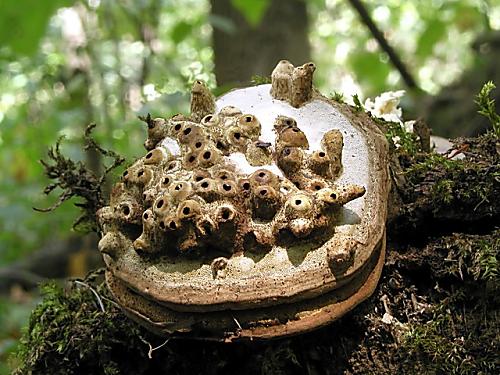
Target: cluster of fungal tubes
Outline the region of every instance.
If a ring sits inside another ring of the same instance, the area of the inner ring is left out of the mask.
[[[281,60],[271,74],[272,82],[271,94],[275,99],[288,101],[293,107],[299,107],[311,99],[313,94],[313,74],[316,68],[314,63],[310,62],[297,67],[294,67],[288,60]]]
[[[274,123],[275,145],[260,142],[261,124],[254,115],[245,113],[234,107],[224,107],[216,114],[214,99],[204,84],[198,80],[193,86],[190,116],[177,115],[169,119],[147,119],[148,137],[144,145],[148,153],[123,172],[122,180],[115,185],[111,193],[110,205],[100,210],[98,216],[105,235],[99,245],[102,252],[111,254],[131,242],[134,249],[142,254],[193,253],[233,254],[258,249],[270,249],[276,245],[285,246],[296,241],[331,236],[338,218],[339,207],[365,193],[364,187],[356,185],[339,186],[334,182],[343,169],[341,164],[343,140],[341,131],[329,130],[322,138],[320,150],[310,150],[307,137],[293,118],[278,115]],[[296,69],[281,62],[274,72],[273,88],[275,96],[286,91],[293,94],[288,98],[295,103],[305,100],[304,94],[300,99],[294,87],[307,81],[315,66],[307,64]],[[249,164],[256,167],[251,173],[240,169],[230,157],[237,153],[243,154]],[[275,164],[281,173],[274,173],[266,166]]]

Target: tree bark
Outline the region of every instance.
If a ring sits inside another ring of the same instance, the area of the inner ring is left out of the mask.
[[[233,24],[234,30],[230,32],[214,26],[213,43],[215,55],[215,72],[218,86],[239,85],[249,81],[255,75],[266,76],[271,72],[279,60],[286,59],[297,65],[302,64],[310,60],[310,47],[308,37],[308,16],[306,6],[306,2],[298,0],[272,0],[270,5],[258,26],[254,28],[248,23],[240,12],[232,6],[231,0],[211,0],[212,15],[225,18]]]

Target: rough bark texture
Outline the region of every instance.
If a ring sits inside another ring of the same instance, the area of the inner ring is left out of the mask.
[[[215,71],[218,86],[230,84],[236,85],[250,81],[253,75],[267,76],[281,59],[287,59],[295,65],[302,64],[310,60],[310,49],[307,32],[308,28],[308,16],[306,10],[306,2],[298,0],[291,0],[285,1],[273,0],[258,26],[254,28],[248,23],[238,10],[233,7],[230,0],[211,0],[212,14],[227,19],[236,26],[231,32],[214,26],[213,41],[215,60]]]
[[[381,281],[374,295],[348,315],[327,327],[309,334],[281,340],[232,344],[157,338],[125,318],[95,274],[83,282],[70,283],[65,290],[53,286],[46,288],[45,300],[34,312],[19,355],[20,373],[52,374],[102,373],[109,374],[198,373],[215,374],[228,373],[251,374],[392,374],[396,373],[417,374],[495,374],[500,372],[500,364],[498,360],[500,323],[498,318],[499,298],[498,254],[500,246],[500,233],[497,228],[500,216],[500,140],[491,133],[479,138],[457,140],[456,147],[466,155],[463,160],[450,160],[443,156],[421,152],[411,139],[403,140],[401,147],[392,151],[392,171],[394,179],[393,215],[388,225],[388,253]],[[380,124],[390,139],[394,132],[394,125]]]

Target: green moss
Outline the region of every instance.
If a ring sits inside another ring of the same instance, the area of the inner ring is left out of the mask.
[[[425,207],[435,213],[449,217],[455,215],[459,219],[463,217],[492,217],[498,215],[500,210],[500,204],[497,198],[500,193],[500,160],[496,151],[485,156],[485,150],[474,144],[469,144],[466,158],[453,160],[441,155],[433,153],[425,154],[417,154],[404,172],[407,184],[402,191],[403,200],[419,207]],[[492,142],[486,142],[483,146],[489,149]],[[464,140],[464,144],[468,144],[469,140]]]
[[[43,300],[35,309],[30,319],[28,328],[24,334],[18,354],[18,363],[22,364],[16,373],[52,374],[101,373],[105,374],[138,373],[147,362],[146,358],[147,352],[144,344],[140,339],[143,330],[129,321],[108,297],[108,293],[104,285],[94,286],[99,298],[94,294],[87,283],[78,285],[72,283],[66,290],[53,282],[42,286]]]
[[[440,306],[430,322],[412,326],[405,338],[401,350],[406,352],[408,356],[407,360],[419,362],[424,373],[453,374],[463,374],[494,373],[495,369],[496,354],[491,350],[482,351],[482,346],[492,339],[494,330],[498,328],[497,324],[487,321],[481,326],[482,332],[477,335],[457,336],[457,332],[455,319],[461,319],[458,315],[453,314]],[[488,316],[489,320],[495,316]]]
[[[465,238],[456,234],[452,240],[443,241],[442,247],[447,250],[446,261],[443,268],[445,273],[459,277],[463,280],[467,278],[477,281],[486,282],[488,287],[500,287],[499,270],[500,234],[500,230],[496,230],[489,236],[476,236],[472,242],[470,236]]]
[[[268,84],[272,83],[271,78],[270,76],[267,76],[253,75],[251,79],[251,84],[255,86],[259,85]]]
[[[402,344],[399,350],[405,355],[407,364],[411,370],[417,363],[420,368],[419,373],[456,374],[489,374],[498,373],[499,365],[497,359],[499,322],[495,312],[498,306],[497,290],[491,289],[486,289],[479,292],[473,290],[482,287],[480,283],[470,284],[465,281],[463,285],[459,285],[434,307],[432,317],[428,320],[413,323],[403,338]]]
[[[358,95],[356,94],[352,96],[352,98],[354,103],[354,107],[357,112],[360,112],[364,110],[364,107],[360,100]]]
[[[334,93],[330,95],[330,99],[335,101],[339,103],[343,103],[345,102],[345,98],[343,94],[343,93],[335,91]]]
[[[416,156],[417,152],[421,151],[420,146],[416,134],[407,131],[400,123],[382,121],[386,129],[385,134],[387,139],[389,143],[396,152],[400,154],[403,153],[407,154],[411,156]]]
[[[494,133],[496,137],[500,137],[500,115],[497,114],[495,108],[495,100],[490,98],[490,94],[492,90],[496,88],[492,81],[488,81],[490,82],[485,83],[480,92],[477,94],[475,102],[479,107],[479,113],[487,118],[490,122]]]

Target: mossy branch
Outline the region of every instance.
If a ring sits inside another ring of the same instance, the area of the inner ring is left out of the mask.
[[[90,124],[87,128],[84,135],[86,143],[85,150],[94,149],[104,156],[113,158],[113,163],[105,169],[104,173],[99,177],[86,167],[84,163],[80,161],[74,161],[61,154],[60,147],[63,137],[59,138],[55,146],[50,148],[48,152],[49,161],[40,160],[45,170],[46,175],[55,182],[49,185],[44,189],[44,193],[48,195],[57,188],[63,189],[61,194],[60,194],[56,203],[50,207],[46,208],[34,208],[34,210],[42,212],[49,212],[54,210],[66,201],[74,197],[78,197],[83,198],[83,202],[76,203],[75,205],[83,209],[82,215],[78,217],[72,227],[76,228],[83,224],[91,231],[96,231],[97,229],[95,214],[98,209],[106,205],[106,201],[103,196],[102,189],[105,179],[109,172],[123,163],[125,159],[114,152],[103,148],[91,137],[91,133],[97,124]]]

